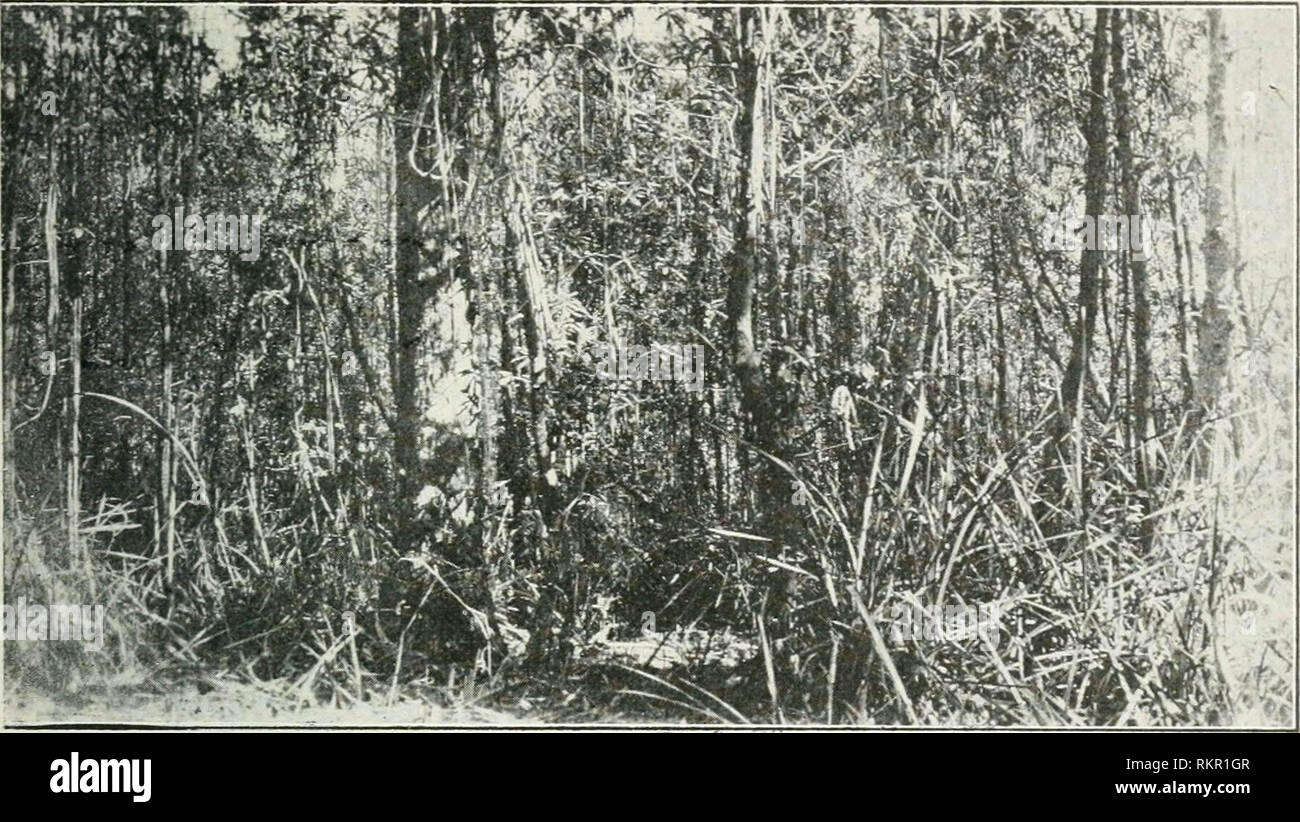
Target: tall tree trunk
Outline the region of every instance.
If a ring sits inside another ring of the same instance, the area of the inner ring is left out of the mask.
[[[1132,116],[1129,96],[1124,34],[1126,22],[1131,18],[1131,11],[1115,11],[1112,44],[1113,95],[1115,102],[1117,153],[1123,192],[1124,210],[1130,226],[1129,260],[1133,309],[1133,327],[1132,331],[1134,366],[1132,385],[1133,426],[1138,447],[1134,451],[1137,486],[1144,514],[1139,531],[1143,548],[1149,548],[1154,535],[1154,525],[1150,518],[1152,507],[1151,468],[1147,456],[1150,450],[1148,439],[1154,433],[1150,424],[1151,376],[1149,284],[1145,258],[1150,238],[1142,233],[1143,245],[1136,250],[1133,228],[1145,222],[1141,200],[1141,182],[1133,164]]]
[[[499,310],[495,276],[485,270],[475,278],[470,300],[472,333],[480,388],[480,409],[478,431],[480,454],[477,512],[478,558],[482,569],[480,599],[484,606],[491,635],[488,639],[488,656],[505,654],[497,614],[504,608],[498,574],[502,559],[486,515],[489,510],[502,511],[493,494],[498,475],[497,434],[500,400],[497,361],[494,357],[493,334],[497,328]],[[502,89],[504,84],[497,47],[494,10],[478,8],[466,11],[469,26],[483,53],[483,71],[489,87],[487,101],[492,133],[492,150],[498,154],[503,143],[505,127]],[[468,247],[464,250],[468,267]]]
[[[1000,297],[994,300],[994,337],[997,349],[995,363],[995,376],[996,380],[995,395],[996,415],[999,429],[997,438],[1000,445],[1004,450],[1009,450],[1018,438],[1016,431],[1016,415],[1011,412],[1008,396],[1009,374],[1003,306],[1003,301]],[[990,262],[993,274],[994,293],[998,295],[1004,294],[1001,273],[1002,262],[1000,258],[996,231],[991,231],[989,237],[991,248]]]
[[[67,530],[70,553],[74,560],[81,562],[86,574],[86,579],[93,589],[94,583],[88,554],[83,554],[84,547],[80,539],[81,453],[81,376],[83,299],[79,289],[75,286],[72,290],[69,358],[70,362],[70,376],[68,388],[66,479],[67,517]]]
[[[1082,452],[1074,453],[1068,443],[1082,409],[1084,390],[1090,379],[1088,366],[1095,329],[1099,294],[1098,282],[1103,253],[1095,242],[1092,248],[1083,250],[1081,256],[1079,293],[1076,306],[1077,314],[1073,327],[1071,353],[1060,386],[1050,438],[1044,454],[1048,481],[1048,495],[1036,512],[1045,533],[1060,533],[1066,526],[1047,506],[1065,501],[1066,465],[1082,461]],[[1109,10],[1099,7],[1096,16],[1090,60],[1089,110],[1085,130],[1087,149],[1085,165],[1085,214],[1095,219],[1101,215],[1105,206],[1107,143],[1106,80]],[[1076,502],[1081,516],[1086,516],[1086,475],[1080,463],[1076,474],[1085,487],[1078,489]]]
[[[161,259],[159,281],[159,302],[162,321],[162,335],[160,347],[161,412],[160,421],[166,432],[174,432],[175,413],[172,388],[174,379],[173,350],[172,273],[174,256],[164,251]],[[168,586],[173,585],[175,574],[175,486],[173,472],[175,464],[173,442],[165,432],[159,439],[159,490],[162,537],[165,554],[165,570]]]
[[[550,445],[551,409],[549,390],[548,344],[551,326],[545,280],[529,225],[530,215],[524,183],[514,177],[511,189],[511,201],[507,206],[506,243],[507,264],[513,268],[518,288],[518,298],[523,310],[525,340],[528,356],[529,404],[532,449],[535,463],[534,490],[536,501],[548,522],[558,503],[556,495],[558,479],[553,463]]]
[[[497,480],[496,430],[499,404],[499,388],[497,374],[497,360],[494,355],[493,334],[497,326],[497,297],[494,277],[485,273],[477,279],[477,289],[472,298],[475,313],[474,334],[480,393],[479,443],[481,451],[481,461],[478,483],[480,498],[487,501]],[[492,131],[492,146],[500,162],[500,149],[503,144],[505,127],[502,89],[504,82],[500,68],[495,29],[495,11],[490,9],[474,9],[471,18],[484,55],[484,70],[489,86],[488,104]]]
[[[749,418],[755,444],[769,454],[785,461],[789,456],[779,410],[786,404],[772,395],[774,391],[784,391],[784,386],[767,384],[755,342],[754,299],[762,258],[760,243],[766,229],[765,164],[771,160],[766,147],[768,107],[765,103],[771,32],[767,29],[766,8],[741,8],[739,38],[736,48],[736,86],[740,109],[736,136],[740,162],[735,204],[736,226],[727,304],[732,368],[741,389],[741,413]],[[755,490],[759,524],[778,552],[788,544],[793,517],[788,515],[794,490],[784,472],[765,457],[757,456],[754,463],[758,477]],[[773,576],[763,605],[766,613],[783,620],[793,576],[784,571]]]
[[[1107,135],[1106,92],[1106,64],[1109,11],[1104,8],[1097,9],[1090,63],[1089,115],[1085,133],[1087,144],[1085,195],[1087,215],[1098,218],[1104,210],[1106,174]],[[1075,323],[1071,353],[1061,387],[1058,435],[1065,435],[1073,421],[1073,416],[1080,403],[1095,325],[1098,302],[1098,280],[1102,252],[1096,248],[1082,251],[1080,284],[1077,308],[1079,315]]]
[[[431,130],[432,123],[421,123],[428,109],[420,104],[429,90],[432,71],[426,45],[430,40],[429,20],[423,9],[403,6],[398,12],[397,76],[393,103],[396,114],[394,124],[396,223],[395,269],[397,310],[397,381],[394,387],[395,403],[394,458],[397,474],[398,531],[406,538],[420,481],[420,410],[418,406],[418,365],[423,347],[427,289],[421,281],[421,233],[418,215],[430,199],[429,185],[412,164],[419,161],[423,128]]]
[[[1229,353],[1232,324],[1228,303],[1229,267],[1233,256],[1226,225],[1226,193],[1225,186],[1227,155],[1226,123],[1223,97],[1225,80],[1226,36],[1222,28],[1220,10],[1207,10],[1210,53],[1206,110],[1208,118],[1208,147],[1206,165],[1205,234],[1203,242],[1206,287],[1198,325],[1197,356],[1197,392],[1195,412],[1197,421],[1204,422],[1215,414],[1219,407]]]
[[[740,170],[737,184],[735,241],[727,305],[733,370],[739,382],[743,412],[750,415],[759,445],[766,446],[771,440],[771,421],[768,414],[769,406],[764,388],[760,356],[755,347],[754,332],[754,296],[760,263],[759,240],[765,217],[763,197],[764,161],[764,108],[762,103],[761,60],[758,41],[762,9],[744,8],[740,10],[741,38],[738,48],[737,92],[741,107],[737,136],[740,160]]]
[[[1246,266],[1241,254],[1242,245],[1241,224],[1237,193],[1237,175],[1234,167],[1231,176],[1231,219],[1232,241],[1230,263],[1234,291],[1236,296],[1235,305],[1237,312],[1237,320],[1244,335],[1244,342],[1247,349],[1252,352],[1255,350],[1255,330],[1252,325],[1246,303],[1246,295],[1242,283],[1241,275]]]
[[[4,509],[11,517],[17,510],[14,433],[14,418],[17,408],[17,367],[18,333],[16,303],[17,295],[17,273],[18,233],[16,211],[12,206],[12,197],[6,193],[3,199],[4,257],[3,326],[3,431],[0,435],[4,441],[3,498]]]
[[[1189,276],[1184,271],[1184,245],[1180,239],[1179,228],[1180,224],[1174,178],[1171,173],[1166,179],[1167,190],[1166,195],[1171,224],[1173,228],[1172,235],[1174,258],[1177,317],[1177,325],[1180,393],[1181,397],[1181,407],[1185,409],[1191,408],[1194,395],[1194,388],[1191,367],[1190,341],[1188,319],[1188,288]]]
[[[73,226],[72,231],[65,229],[66,235],[62,276],[69,309],[68,335],[69,345],[69,363],[64,410],[65,435],[64,440],[66,529],[70,559],[84,570],[87,583],[93,588],[93,575],[80,538],[81,456],[81,381],[83,306],[83,270],[85,262],[85,243],[80,230],[87,208],[78,195],[82,188],[84,147],[77,136],[69,136],[65,156],[70,159],[68,194],[67,200],[70,206],[61,217],[64,227]]]
[[[58,359],[58,338],[61,290],[60,254],[58,229],[60,197],[60,163],[58,139],[59,129],[53,125],[50,131],[48,172],[49,178],[43,222],[47,268],[48,274],[45,353],[55,371],[48,377],[46,397],[53,380],[57,379]],[[71,504],[65,504],[65,512],[68,533],[73,533],[73,512]],[[60,453],[60,459],[66,459],[66,454]],[[69,545],[75,551],[75,542]]]

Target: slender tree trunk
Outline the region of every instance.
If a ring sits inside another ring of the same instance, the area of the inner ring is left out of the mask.
[[[761,62],[758,39],[762,9],[742,8],[741,12],[741,41],[738,45],[737,89],[741,107],[737,136],[740,160],[740,171],[737,185],[735,242],[728,299],[728,314],[733,369],[741,388],[742,410],[751,417],[758,442],[765,447],[771,440],[771,424],[763,382],[760,356],[755,347],[754,332],[754,296],[760,263],[759,245],[765,212],[763,199],[764,121],[760,78]]]
[[[1117,153],[1122,184],[1125,215],[1130,225],[1129,261],[1133,310],[1133,327],[1132,332],[1134,363],[1132,386],[1133,425],[1137,447],[1134,452],[1137,487],[1144,514],[1139,530],[1143,548],[1149,548],[1154,536],[1154,524],[1149,516],[1152,510],[1151,466],[1148,460],[1149,449],[1148,438],[1155,434],[1150,423],[1151,376],[1149,285],[1144,253],[1150,249],[1149,238],[1143,233],[1143,245],[1137,249],[1133,229],[1145,221],[1141,198],[1141,183],[1133,161],[1133,126],[1128,85],[1125,33],[1125,26],[1132,13],[1128,11],[1115,11],[1112,42],[1113,94],[1115,102]]]
[[[1105,210],[1106,160],[1106,35],[1110,14],[1109,9],[1099,9],[1092,37],[1092,59],[1089,65],[1088,118],[1087,132],[1088,158],[1085,167],[1087,213],[1095,219]],[[1075,323],[1073,344],[1061,387],[1062,432],[1073,423],[1075,408],[1079,406],[1093,333],[1097,325],[1097,276],[1101,268],[1101,251],[1088,247],[1079,266],[1079,316]]]
[[[740,109],[736,134],[740,163],[735,202],[736,227],[727,302],[732,368],[740,386],[742,416],[748,416],[756,445],[774,457],[789,461],[779,409],[785,408],[784,386],[767,384],[755,342],[755,293],[763,257],[760,246],[768,218],[765,193],[766,163],[773,161],[766,146],[768,110],[766,100],[771,42],[766,9],[748,7],[740,9],[736,86]],[[753,460],[758,477],[754,487],[758,523],[773,541],[771,550],[782,551],[788,544],[793,517],[789,515],[793,487],[784,473],[766,457],[759,455]],[[764,604],[765,612],[778,620],[785,619],[793,576],[784,571],[775,575],[767,588]],[[774,390],[783,392],[780,399],[773,396]]]
[[[67,463],[66,482],[67,506],[67,532],[71,556],[82,563],[89,585],[94,586],[88,555],[83,554],[83,546],[80,539],[81,455],[81,377],[83,296],[77,290],[72,294],[70,338],[70,371],[68,403]]]
[[[119,314],[121,322],[119,365],[129,372],[133,365],[134,355],[132,324],[128,319],[132,316],[136,292],[136,275],[127,263],[130,256],[135,223],[133,189],[132,163],[128,162],[123,166],[122,182],[120,236],[119,243],[122,252],[118,261],[120,276],[120,299]],[[117,481],[121,489],[133,488],[133,450],[129,432],[124,430],[119,433],[118,450]]]
[[[1188,285],[1189,277],[1184,271],[1184,245],[1181,241],[1179,231],[1180,224],[1174,178],[1170,175],[1166,178],[1167,194],[1167,204],[1173,229],[1172,234],[1176,283],[1177,325],[1179,368],[1179,381],[1181,396],[1181,407],[1185,409],[1191,408],[1194,395],[1194,388],[1192,375],[1188,315]]]
[[[1089,380],[1088,366],[1095,329],[1099,292],[1098,282],[1103,253],[1094,242],[1094,248],[1082,250],[1079,293],[1070,355],[1059,391],[1052,434],[1045,453],[1050,496],[1045,502],[1057,502],[1065,499],[1065,465],[1081,462],[1082,453],[1072,453],[1068,443],[1082,409],[1084,389]],[[1085,213],[1095,219],[1103,213],[1105,205],[1107,143],[1106,79],[1109,9],[1097,8],[1090,61],[1089,111],[1085,129],[1087,148],[1085,167]],[[1040,506],[1038,516],[1046,532],[1059,533],[1065,525],[1044,506]],[[1077,502],[1081,516],[1087,511],[1086,473],[1080,470],[1075,473],[1086,486],[1079,490]],[[1081,439],[1076,441],[1079,448],[1083,445]]]
[[[58,230],[61,187],[60,182],[60,148],[58,143],[59,133],[57,126],[52,126],[50,131],[49,152],[49,181],[45,200],[44,229],[48,277],[45,352],[55,372],[47,378],[52,381],[57,379],[58,369],[58,343],[61,291],[60,251]],[[75,519],[79,513],[70,501],[65,500],[64,508],[66,527],[70,540],[71,557],[76,558]],[[68,457],[62,436],[60,439],[60,457],[66,478]],[[62,430],[56,425],[56,431]]]
[[[166,432],[174,432],[175,417],[172,387],[174,378],[172,335],[173,335],[171,284],[172,255],[164,251],[161,264],[159,298],[162,323],[162,336],[160,349],[161,367],[161,423]],[[159,494],[161,502],[162,534],[165,557],[166,580],[169,586],[175,581],[175,532],[174,527],[175,505],[173,468],[175,464],[172,439],[164,433],[160,438],[159,479]]]
[[[55,126],[50,133],[49,166],[49,185],[46,197],[44,223],[48,278],[46,329],[46,350],[57,375],[58,371],[58,338],[62,282],[60,266],[59,225],[60,191],[60,149],[58,144],[59,130]],[[79,517],[79,509],[68,494],[64,502],[65,525],[69,540],[70,557],[74,563],[78,560],[76,533],[76,524]],[[61,437],[62,452],[60,456],[65,478],[71,478],[70,456],[67,452],[66,439]],[[58,376],[50,376],[51,381]]]
[[[497,327],[497,297],[494,277],[485,272],[478,280],[478,289],[474,298],[476,303],[474,333],[480,390],[479,444],[481,451],[481,463],[478,481],[479,492],[482,500],[488,500],[497,479],[497,448],[496,433],[499,402],[499,388],[497,374],[497,360],[494,354],[493,334]],[[504,143],[505,129],[502,88],[504,83],[500,67],[496,39],[494,10],[475,10],[473,20],[484,55],[484,70],[489,86],[489,111],[492,128],[492,144],[500,162],[500,150]]]
[[[480,465],[477,481],[479,499],[477,511],[478,557],[482,568],[480,599],[486,612],[489,630],[488,655],[505,654],[497,616],[506,603],[500,601],[498,572],[503,558],[492,533],[487,511],[504,511],[493,494],[498,474],[497,439],[500,393],[492,336],[498,325],[498,301],[495,276],[485,270],[476,277],[470,299],[473,312],[471,323],[480,390],[480,408],[478,429]],[[491,9],[466,10],[470,28],[481,48],[484,62],[483,71],[488,84],[488,114],[492,130],[492,150],[499,155],[505,136],[504,108],[502,90],[504,83],[499,62],[495,25],[495,11]],[[463,251],[468,267],[468,246]]]
[[[377,163],[383,170],[382,202],[377,209],[380,216],[379,245],[383,249],[384,277],[384,337],[383,360],[385,364],[389,391],[395,402],[400,380],[398,335],[399,331],[396,265],[395,257],[396,239],[395,179],[398,156],[393,139],[382,121],[377,124],[376,145]],[[391,462],[391,489],[397,489],[396,479],[398,468],[395,459]],[[395,414],[387,414],[386,418],[396,444],[396,431]],[[388,124],[396,134],[396,117]],[[346,306],[346,295],[341,291],[343,303]]]
[[[528,355],[529,409],[531,420],[531,437],[535,471],[534,489],[537,500],[548,522],[558,502],[556,496],[557,474],[553,465],[550,445],[551,411],[549,392],[548,344],[551,323],[547,306],[546,284],[531,233],[524,184],[515,177],[512,186],[512,202],[507,205],[507,261],[513,268],[518,288],[518,298],[523,310],[525,341]]]
[[[5,195],[3,204],[4,248],[3,341],[4,352],[3,373],[3,433],[4,449],[3,490],[4,510],[11,516],[17,513],[16,474],[14,436],[14,418],[17,408],[18,327],[16,306],[17,290],[17,276],[18,231],[16,213],[11,204],[11,197]]]
[[[995,340],[997,348],[995,365],[996,375],[995,401],[998,426],[998,440],[1004,450],[1009,448],[1019,438],[1016,434],[1015,416],[1009,407],[1008,392],[1009,373],[1003,307],[1003,286],[1001,267],[1001,260],[998,253],[997,232],[993,230],[990,234],[992,268],[995,298],[993,301],[995,314],[994,321]]]
[[[1088,150],[1085,171],[1086,214],[1096,218],[1103,213],[1105,197],[1107,138],[1106,92],[1106,65],[1109,10],[1100,7],[1096,13],[1090,69],[1089,112],[1086,133]],[[1060,393],[1062,425],[1058,429],[1059,434],[1066,432],[1081,401],[1081,393],[1095,327],[1098,299],[1098,276],[1101,264],[1101,250],[1085,249],[1082,253],[1080,285],[1077,309],[1080,315],[1075,324],[1071,354],[1062,383]]]
[[[1255,348],[1255,333],[1246,304],[1246,297],[1242,282],[1241,275],[1246,265],[1242,259],[1241,251],[1242,245],[1240,216],[1237,195],[1237,175],[1234,167],[1231,176],[1231,223],[1232,229],[1231,266],[1233,286],[1236,297],[1235,305],[1237,312],[1237,320],[1244,335],[1246,349],[1253,352]]]
[[[1230,348],[1232,325],[1228,303],[1229,266],[1233,257],[1226,225],[1226,193],[1225,186],[1227,155],[1226,122],[1223,97],[1225,80],[1226,39],[1219,10],[1210,8],[1207,12],[1210,54],[1206,110],[1209,121],[1208,151],[1206,156],[1205,207],[1205,235],[1203,243],[1206,271],[1206,286],[1198,326],[1197,355],[1197,394],[1195,411],[1199,422],[1205,422],[1219,411]]]
[[[430,199],[429,187],[412,164],[420,161],[424,153],[418,149],[434,126],[421,103],[429,89],[432,72],[426,47],[430,39],[429,21],[423,9],[403,6],[398,12],[397,79],[393,103],[396,113],[394,125],[396,220],[395,267],[397,314],[394,456],[397,478],[398,529],[405,540],[421,478],[420,441],[420,410],[418,406],[418,368],[425,335],[424,322],[428,291],[421,281],[421,246],[420,211]]]
[[[84,284],[85,242],[79,230],[73,229],[61,244],[65,249],[61,263],[64,288],[70,314],[68,324],[69,364],[64,405],[65,492],[66,530],[70,557],[85,573],[85,579],[92,589],[94,585],[88,556],[84,555],[80,537],[81,457],[81,423],[80,414]],[[63,226],[77,226],[85,220],[86,208],[78,195],[83,177],[81,159],[85,150],[76,136],[68,137],[68,149],[63,155],[70,158],[68,199],[69,207],[62,216]]]

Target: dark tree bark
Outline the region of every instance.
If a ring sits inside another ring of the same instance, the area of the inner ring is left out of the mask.
[[[397,77],[393,102],[396,113],[394,124],[396,223],[395,267],[397,311],[397,382],[394,387],[395,401],[394,459],[397,475],[399,522],[405,523],[414,504],[421,477],[419,450],[418,368],[424,337],[424,315],[429,291],[421,280],[422,235],[418,217],[433,195],[427,182],[411,164],[419,161],[425,132],[421,127],[427,108],[421,105],[431,84],[431,56],[426,48],[430,38],[430,18],[418,7],[402,7],[398,13]]]
[[[1203,243],[1206,271],[1206,288],[1198,324],[1196,421],[1202,422],[1212,416],[1219,407],[1229,353],[1232,323],[1226,290],[1229,284],[1229,267],[1233,256],[1226,223],[1226,181],[1227,145],[1224,100],[1226,39],[1219,9],[1207,10],[1210,54],[1206,110],[1209,118],[1208,150],[1206,155],[1205,208],[1206,231]]]
[[[748,417],[755,444],[769,456],[789,462],[788,433],[784,428],[783,411],[787,408],[786,389],[779,376],[767,381],[755,342],[755,293],[763,258],[761,246],[768,216],[764,185],[768,162],[776,162],[767,149],[767,94],[771,34],[765,23],[766,9],[745,7],[739,11],[739,40],[736,44],[736,89],[740,107],[736,136],[740,164],[735,201],[736,226],[727,303],[732,369],[741,389],[741,417]],[[792,483],[783,469],[761,454],[755,459],[757,521],[778,552],[794,538],[795,517],[791,513]],[[772,576],[763,605],[764,611],[778,620],[784,620],[794,576],[784,571]]]
[[[1137,447],[1135,451],[1135,475],[1144,515],[1140,528],[1140,538],[1144,548],[1149,547],[1154,535],[1153,524],[1149,517],[1152,509],[1151,490],[1151,469],[1147,457],[1149,450],[1147,438],[1153,434],[1150,424],[1151,376],[1149,282],[1144,252],[1150,248],[1148,244],[1137,250],[1132,248],[1136,238],[1130,233],[1129,262],[1133,311],[1133,327],[1132,331],[1134,364],[1132,387],[1133,425]],[[1133,153],[1133,124],[1128,85],[1125,26],[1132,13],[1115,11],[1112,44],[1112,85],[1115,103],[1117,150],[1125,212],[1131,229],[1136,221],[1144,220],[1139,174],[1134,168]]]
[[[751,416],[760,444],[766,444],[770,438],[770,422],[762,377],[761,362],[754,340],[754,292],[760,264],[759,239],[764,217],[763,186],[763,113],[758,32],[761,9],[746,8],[741,10],[741,39],[738,45],[737,91],[741,107],[737,130],[740,170],[737,185],[735,242],[727,304],[733,369],[741,388],[743,411]]]
[[[1189,273],[1184,271],[1184,245],[1181,241],[1179,231],[1180,223],[1174,177],[1171,173],[1166,179],[1166,195],[1171,224],[1173,228],[1172,235],[1174,255],[1179,371],[1179,380],[1182,408],[1187,409],[1192,407],[1194,391],[1191,363],[1190,342],[1188,318],[1188,283]]]
[[[1065,501],[1066,466],[1082,456],[1074,453],[1069,443],[1078,416],[1082,411],[1085,388],[1092,381],[1088,366],[1094,336],[1099,298],[1099,275],[1102,263],[1100,245],[1093,242],[1093,247],[1082,250],[1079,288],[1070,354],[1055,401],[1055,410],[1043,456],[1048,487],[1046,494],[1036,508],[1036,516],[1045,534],[1058,535],[1067,529],[1067,523],[1051,508]],[[1085,166],[1085,214],[1096,220],[1105,208],[1108,125],[1107,119],[1106,74],[1109,40],[1109,9],[1098,8],[1096,14],[1089,68],[1089,109],[1084,131],[1087,147]],[[1084,487],[1079,490],[1079,514],[1084,518],[1083,529],[1086,534],[1087,498],[1087,472],[1079,471]]]
[[[1104,212],[1107,142],[1106,83],[1107,34],[1110,11],[1099,7],[1096,16],[1090,64],[1089,112],[1085,134],[1088,148],[1085,169],[1086,214],[1096,218]],[[1076,409],[1080,404],[1092,339],[1095,331],[1099,291],[1098,282],[1102,252],[1096,248],[1082,251],[1080,283],[1077,310],[1079,315],[1075,323],[1071,353],[1061,385],[1058,432],[1058,438],[1068,432]]]

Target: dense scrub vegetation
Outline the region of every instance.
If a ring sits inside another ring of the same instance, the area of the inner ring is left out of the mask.
[[[551,719],[939,724],[1280,724],[1293,722],[1294,89],[1285,11],[913,8],[177,8],[7,7],[3,10],[4,599],[105,604],[106,643],[5,643],[8,687],[61,693],[88,681],[218,672],[317,702],[383,702],[411,693],[489,703]],[[1078,215],[1145,220],[1147,244],[1108,245],[1051,228]],[[907,636],[912,614],[973,612],[997,629]],[[243,215],[224,251],[209,216]]]

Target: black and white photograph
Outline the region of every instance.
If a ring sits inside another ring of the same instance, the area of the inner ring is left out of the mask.
[[[3,293],[3,724],[5,728],[628,730],[712,729],[1292,729],[1296,728],[1296,9],[1295,5],[554,4],[4,4],[0,11],[0,275]],[[75,793],[96,761],[73,746],[44,778]],[[1170,765],[1132,753],[1133,781],[1167,779]]]

